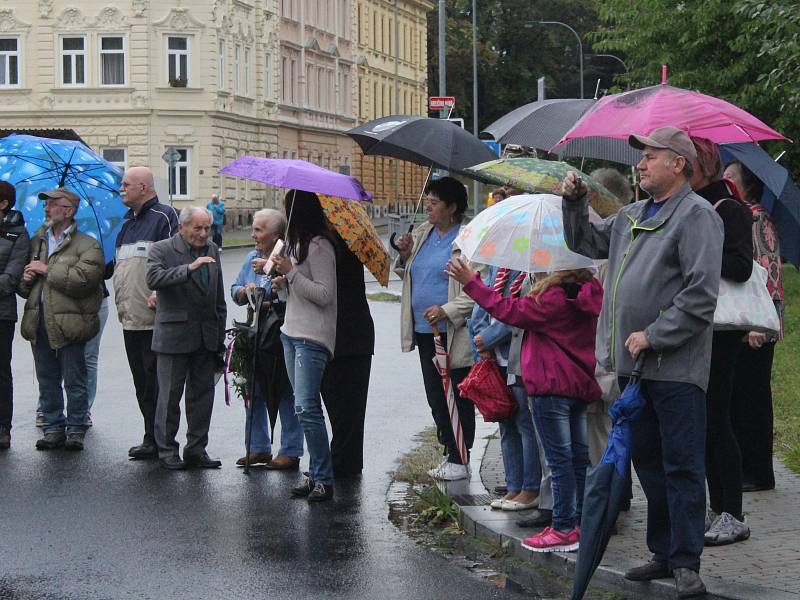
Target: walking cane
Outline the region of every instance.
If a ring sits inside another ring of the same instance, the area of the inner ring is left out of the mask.
[[[246,412],[246,419],[247,425],[245,435],[245,456],[244,473],[249,475],[250,465],[250,460],[251,438],[253,422],[253,408],[256,401],[255,393],[256,383],[256,371],[258,359],[258,348],[259,328],[261,308],[264,298],[264,292],[263,288],[256,288],[252,292],[248,289],[248,297],[252,300],[254,308],[253,327],[254,331],[251,376],[248,382],[248,388],[249,402]]]

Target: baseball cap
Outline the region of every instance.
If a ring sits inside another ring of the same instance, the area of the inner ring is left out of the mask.
[[[662,149],[668,149],[685,158],[690,162],[694,162],[697,156],[696,150],[689,136],[685,131],[673,126],[665,126],[653,130],[648,136],[643,136],[631,134],[628,139],[630,145],[637,149],[643,149],[645,146]]]
[[[65,188],[60,187],[53,190],[42,192],[38,194],[39,200],[46,200],[62,198],[67,200],[75,207],[79,206],[80,199],[78,195],[71,191]]]

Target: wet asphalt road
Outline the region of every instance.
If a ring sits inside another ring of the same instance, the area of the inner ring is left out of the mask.
[[[99,389],[84,453],[38,452],[33,447],[39,432],[34,426],[36,391],[30,347],[17,336],[14,349],[15,409],[12,450],[0,453],[0,600],[55,599],[116,599],[387,598],[420,599],[515,598],[415,544],[388,521],[385,495],[395,461],[406,450],[413,435],[432,421],[424,398],[417,355],[399,353],[399,304],[370,303],[378,332],[367,415],[366,466],[362,481],[337,484],[335,502],[314,506],[289,498],[288,489],[300,480],[300,475],[254,470],[248,478],[233,463],[242,454],[243,409],[238,399],[226,407],[222,387],[218,387],[208,452],[223,459],[220,471],[166,472],[152,462],[128,462],[127,449],[141,440],[142,427],[124,352],[121,329],[113,307],[101,345]],[[235,277],[246,251],[233,249],[223,255],[223,269],[228,283]],[[242,310],[229,305],[229,317],[243,317]]]

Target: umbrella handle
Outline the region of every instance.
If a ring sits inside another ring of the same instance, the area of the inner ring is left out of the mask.
[[[646,357],[646,352],[643,351],[639,353],[632,372],[630,377],[637,380],[641,377]]]
[[[432,323],[431,326],[432,332],[435,338],[440,336],[440,329],[439,331],[438,323]]]

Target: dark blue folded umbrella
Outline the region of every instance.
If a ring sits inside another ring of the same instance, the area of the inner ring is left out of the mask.
[[[645,401],[640,392],[640,376],[645,354],[640,354],[629,382],[625,389],[609,410],[613,425],[605,451],[598,465],[587,472],[580,530],[580,541],[573,585],[572,600],[579,600],[583,597],[594,572],[601,561],[623,502],[627,498],[631,451],[631,425],[638,417],[645,405]]]
[[[781,256],[800,269],[800,191],[791,178],[786,168],[776,162],[758,145],[750,143],[737,143],[719,145],[722,162],[727,163],[734,159],[738,160],[748,168],[764,185],[761,203],[774,219],[779,239]]]

